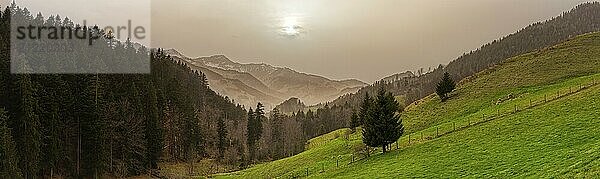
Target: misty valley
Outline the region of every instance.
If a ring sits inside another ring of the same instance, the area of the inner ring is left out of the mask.
[[[375,2],[308,1],[304,2],[260,0],[255,2],[191,1],[146,1],[54,3],[33,1],[4,3],[0,12],[0,178],[490,178],[600,178],[600,2],[575,1],[481,2],[462,1],[448,2],[387,1]],[[88,20],[102,25],[86,26]],[[464,9],[473,10],[465,16]],[[501,21],[505,17],[515,21]]]

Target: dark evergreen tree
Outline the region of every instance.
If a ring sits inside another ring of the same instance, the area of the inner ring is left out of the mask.
[[[225,119],[224,119],[221,117],[220,117],[217,122],[218,143],[219,156],[217,157],[221,160],[223,160],[225,156],[225,153],[227,149],[229,146],[229,141],[227,137],[228,133],[226,124],[225,123]]]
[[[382,87],[377,96],[373,107],[367,112],[363,132],[363,141],[367,146],[374,147],[381,147],[384,154],[387,150],[388,145],[394,143],[400,138],[404,131],[404,129],[400,115],[396,113],[398,111],[399,105],[392,94],[386,92]]]
[[[74,78],[71,84],[72,90],[74,92],[75,100],[73,104],[74,115],[78,124],[79,131],[78,134],[78,150],[79,175],[87,177],[97,177],[102,173],[104,165],[102,145],[104,128],[103,123],[98,113],[98,109],[99,105],[96,90],[98,87],[94,76],[87,75],[81,75],[77,76],[73,76]]]
[[[41,142],[40,125],[39,116],[37,112],[39,110],[38,106],[38,102],[36,98],[34,85],[31,79],[30,75],[19,75],[14,86],[17,92],[16,99],[17,105],[15,105],[16,109],[15,119],[13,130],[17,146],[22,149],[19,154],[20,158],[20,167],[24,177],[27,178],[38,176],[40,162]]]
[[[246,131],[247,133],[246,138],[247,136],[246,142],[248,147],[249,157],[250,163],[253,160],[256,152],[256,143],[255,134],[256,136],[254,129],[255,131],[255,126],[254,121],[255,123],[255,117],[254,112],[252,108],[251,107],[248,111],[247,116],[247,127]]]
[[[163,129],[162,129],[158,105],[156,90],[152,82],[149,82],[148,86],[150,86],[147,96],[148,102],[146,109],[147,113],[147,117],[145,121],[145,136],[147,147],[147,164],[148,168],[153,169],[158,169],[158,163],[160,158],[163,145]]]
[[[369,94],[370,93],[365,93],[365,95],[362,102],[360,106],[360,111],[358,115],[359,118],[358,122],[358,126],[363,125],[367,122],[366,121],[369,117],[369,113],[374,104],[373,104],[374,102],[372,98]]]
[[[356,110],[353,109],[353,110],[352,114],[351,119],[350,127],[354,132],[355,128],[359,126],[359,117],[356,111]]]
[[[66,115],[62,114],[61,109],[65,106],[61,102],[66,99],[62,93],[67,90],[63,87],[67,86],[58,75],[47,75],[45,76],[36,76],[41,85],[45,87],[40,89],[40,103],[41,105],[40,118],[46,120],[41,120],[42,128],[42,148],[45,148],[42,151],[42,168],[44,168],[43,173],[51,178],[54,176],[55,170],[58,166],[62,156],[64,156],[64,149],[61,140],[60,131],[62,127],[61,117]]]
[[[264,119],[265,118],[264,107],[261,103],[258,103],[256,108],[255,111],[250,110],[248,114],[248,118],[247,137],[248,148],[250,156],[249,160],[251,161],[255,160],[257,156],[256,156],[258,149],[258,142],[262,135],[263,130],[262,123],[262,119]]]
[[[11,130],[8,126],[8,117],[6,111],[2,108],[0,108],[0,178],[22,178],[21,172],[18,166],[18,157],[15,148],[15,144],[13,140]]]
[[[441,80],[438,84],[436,90],[437,95],[439,96],[442,101],[444,101],[448,99],[449,98],[448,94],[454,90],[456,86],[455,83],[448,72],[445,72]]]
[[[283,116],[276,107],[272,112],[269,120],[271,121],[271,142],[272,144],[270,145],[271,149],[271,157],[274,159],[279,159],[285,157],[284,150],[284,143],[285,141],[283,132],[284,128],[283,123]]]

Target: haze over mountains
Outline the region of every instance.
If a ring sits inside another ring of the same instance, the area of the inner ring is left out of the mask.
[[[343,95],[356,92],[367,84],[361,81],[353,79],[343,80],[332,80],[321,76],[302,73],[289,68],[281,67],[277,67],[267,64],[243,64],[232,61],[224,55],[217,55],[206,57],[191,58],[174,49],[170,49],[165,52],[175,59],[186,63],[193,69],[202,71],[206,76],[209,82],[211,89],[234,100],[238,103],[249,107],[254,106],[259,102],[263,103],[269,109],[286,100],[294,97],[299,99],[303,102],[310,105],[316,104],[333,100]]]

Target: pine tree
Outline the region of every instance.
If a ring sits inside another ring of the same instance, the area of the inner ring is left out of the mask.
[[[438,84],[436,90],[437,95],[439,96],[442,101],[442,102],[448,99],[448,93],[452,92],[455,88],[455,83],[448,72],[446,72],[441,80]]]
[[[354,132],[355,128],[359,126],[359,117],[356,110],[355,109],[351,110],[353,111],[351,116],[351,120],[350,127]]]
[[[402,135],[404,131],[404,127],[402,123],[402,120],[397,112],[400,107],[399,103],[395,99],[392,93],[386,93],[382,88],[378,96],[377,103],[378,107],[381,112],[378,121],[382,122],[379,126],[382,133],[382,137],[383,141],[382,142],[383,152],[385,153],[388,145],[393,143],[397,141]]]
[[[88,75],[79,75],[75,77],[71,86],[76,100],[73,106],[75,107],[74,115],[77,121],[79,130],[78,143],[79,152],[80,175],[89,177],[98,176],[103,172],[104,164],[102,146],[103,133],[104,129],[103,122],[100,118],[98,112],[99,105],[96,90],[97,86],[95,77]]]
[[[159,112],[158,107],[158,103],[156,91],[152,82],[148,82],[149,89],[148,90],[148,98],[149,102],[147,106],[147,118],[145,122],[145,135],[147,147],[147,164],[149,169],[158,169],[158,161],[161,155],[163,143],[163,130],[161,125]],[[146,79],[149,81],[151,79]]]
[[[254,128],[253,124],[255,116],[254,117],[254,112],[252,108],[251,107],[248,111],[247,116],[247,126],[246,130],[247,134],[246,137],[247,137],[246,141],[248,149],[249,155],[249,160],[252,161],[255,153],[255,148],[254,143],[255,145],[254,136]]]
[[[247,140],[249,153],[250,155],[248,160],[252,161],[256,158],[256,154],[258,150],[258,142],[262,135],[262,120],[265,116],[264,115],[264,106],[260,103],[258,103],[256,108],[255,111],[249,110],[248,115],[247,134],[248,132]]]
[[[38,111],[38,102],[35,96],[35,90],[34,85],[29,75],[19,75],[17,78],[15,87],[17,88],[17,93],[16,117],[14,130],[17,147],[18,146],[24,150],[19,150],[20,162],[20,167],[25,178],[36,177],[39,171],[41,144],[40,124],[39,117],[36,111]]]
[[[39,82],[45,87],[40,89],[40,108],[41,106],[40,118],[45,120],[41,120],[42,128],[42,146],[45,150],[42,150],[42,166],[44,174],[49,174],[51,178],[53,177],[58,164],[61,158],[65,155],[62,151],[64,146],[61,143],[60,133],[61,123],[61,118],[67,114],[61,113],[61,101],[65,100],[64,96],[58,93],[66,90],[64,88],[65,84],[59,75],[47,75],[45,76],[37,76]]]
[[[22,178],[20,170],[18,166],[18,161],[17,154],[15,148],[15,144],[12,138],[11,130],[8,126],[8,117],[6,111],[2,108],[0,108],[0,178]]]
[[[271,122],[271,143],[272,141],[271,150],[271,157],[274,159],[279,159],[285,156],[284,153],[284,138],[282,130],[283,130],[283,116],[282,116],[277,108],[274,108],[272,112],[270,120]]]
[[[392,94],[387,92],[382,88],[378,92],[374,106],[367,111],[363,131],[363,141],[367,146],[374,147],[381,147],[384,154],[387,150],[387,146],[397,141],[403,133],[404,129],[400,115],[396,113],[398,111],[399,105]]]
[[[367,91],[360,107],[360,111],[358,115],[359,119],[358,122],[358,126],[366,124],[365,123],[369,116],[368,116],[370,111],[372,107],[374,102],[372,98]]]
[[[219,160],[223,160],[225,155],[226,149],[228,148],[229,142],[227,137],[228,133],[227,128],[225,123],[225,119],[222,118],[224,117],[220,117],[217,122],[218,143],[219,157],[218,155]]]

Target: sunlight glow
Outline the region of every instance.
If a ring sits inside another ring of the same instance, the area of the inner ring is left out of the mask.
[[[300,30],[303,28],[301,27],[297,17],[285,17],[283,20],[282,28],[281,30],[284,35],[292,36],[296,36],[300,34]]]

